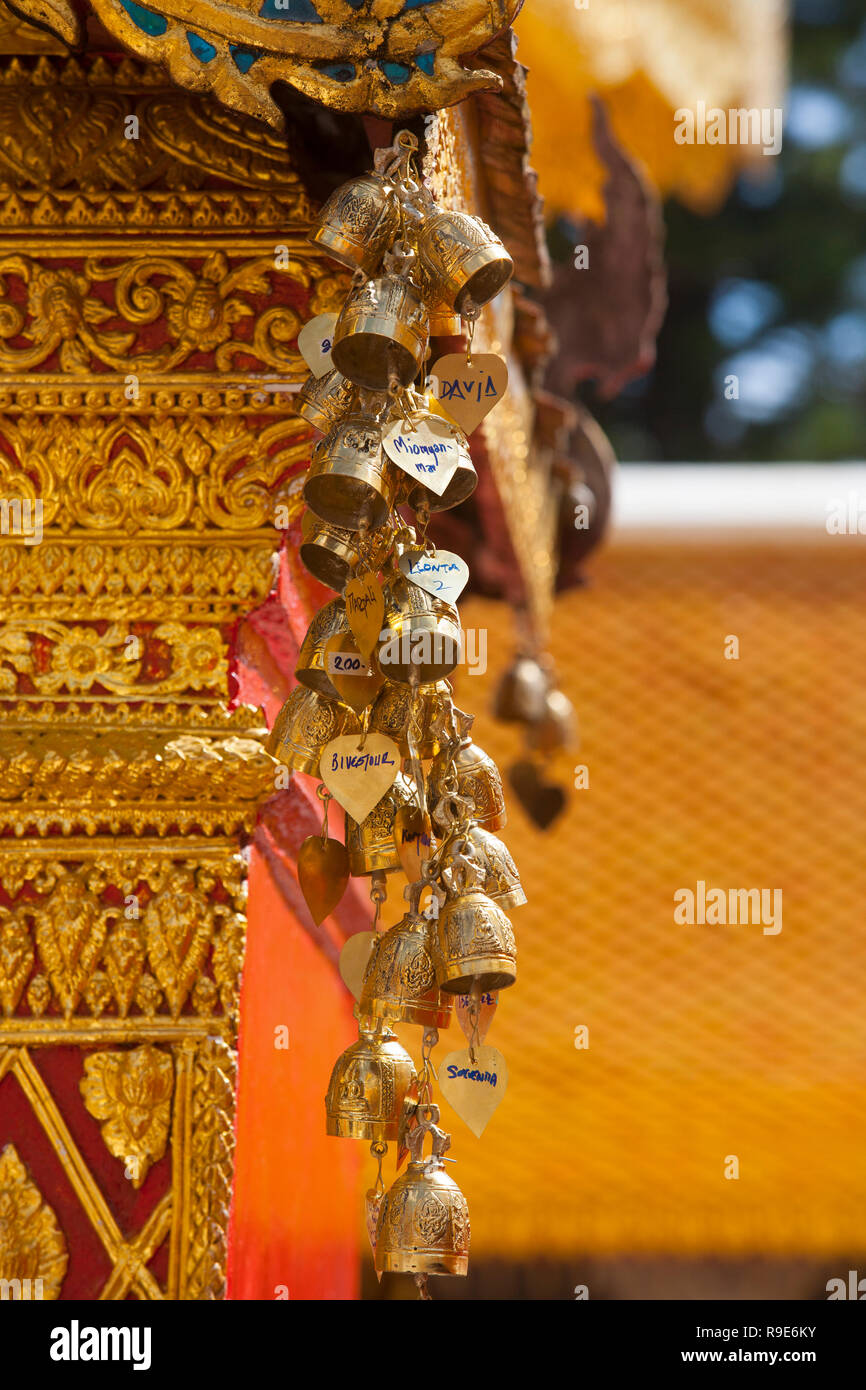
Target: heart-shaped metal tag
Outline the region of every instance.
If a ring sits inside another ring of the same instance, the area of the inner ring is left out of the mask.
[[[473,355],[471,365],[467,363],[465,354],[453,353],[439,358],[430,370],[430,382],[433,393],[440,405],[467,434],[471,434],[505,394],[508,383],[508,367],[504,359],[494,354]]]
[[[327,313],[318,316],[307,323],[298,334],[298,348],[311,372],[319,379],[332,370],[331,354],[337,317],[336,313]]]
[[[477,1042],[483,1043],[497,1009],[499,994],[497,990],[491,993],[481,993],[478,997]],[[457,1020],[468,1041],[473,1042],[473,1025],[472,1014],[473,996],[468,994],[456,996],[455,1009]]]
[[[393,784],[400,769],[401,757],[397,744],[381,733],[367,733],[364,739],[358,734],[340,736],[326,745],[320,759],[320,777],[330,792],[355,821],[362,823]]]
[[[476,1136],[480,1137],[503,1097],[507,1086],[508,1074],[504,1056],[495,1048],[476,1045],[474,1062],[467,1048],[450,1053],[440,1063],[438,1076],[441,1094]]]
[[[444,419],[428,418],[415,421],[411,426],[404,420],[398,420],[385,430],[382,439],[383,448],[388,456],[412,478],[423,483],[424,487],[439,496],[444,492],[459,463],[461,437],[455,425]]]
[[[299,881],[303,895],[316,925],[320,925],[339,903],[345,890],[350,873],[348,855],[345,845],[328,837],[323,844],[321,834],[306,838],[300,848],[297,861]]]
[[[340,633],[330,639],[326,645],[324,655],[326,674],[343,702],[347,704],[359,715],[371,704],[384,684],[384,678],[376,668],[370,666],[369,660],[362,655],[352,634]]]
[[[423,589],[453,606],[463,591],[469,579],[469,567],[459,555],[446,550],[436,550],[432,553],[416,550],[407,550],[400,556],[399,567],[406,577]]]
[[[367,574],[363,576],[354,576],[345,584],[344,597],[347,619],[361,654],[369,664],[383,627],[385,605],[382,587],[375,575]]]
[[[376,932],[357,932],[348,938],[341,952],[339,960],[339,970],[341,977],[355,999],[360,1001],[364,977],[369,959],[376,937]]]

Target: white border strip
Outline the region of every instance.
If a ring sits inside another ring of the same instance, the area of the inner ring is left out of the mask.
[[[855,535],[866,541],[866,463],[839,464],[673,465],[623,464],[614,471],[611,539],[633,538],[644,533],[677,533],[682,539],[693,533],[703,537],[712,532],[728,533],[807,532],[831,538],[840,534]]]

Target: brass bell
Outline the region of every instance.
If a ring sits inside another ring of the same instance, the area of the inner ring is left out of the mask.
[[[563,692],[554,689],[547,692],[540,717],[528,729],[528,743],[530,747],[546,753],[551,753],[573,744],[575,737],[575,714],[573,705]]]
[[[341,594],[358,558],[358,536],[356,532],[333,526],[324,521],[308,509],[302,517],[299,556],[306,569],[323,584]]]
[[[339,419],[349,411],[357,388],[337,371],[332,370],[319,378],[311,372],[297,396],[297,413],[316,430],[325,435]]]
[[[458,463],[441,496],[410,478],[407,496],[408,503],[417,513],[423,509],[429,513],[445,511],[457,506],[472,495],[477,485],[477,475],[471,456],[467,439],[458,426],[453,425],[451,431],[458,450]],[[435,421],[436,428],[442,430],[443,418],[424,408],[414,410],[414,418],[422,421],[426,419]]]
[[[298,662],[295,672],[296,680],[328,699],[338,701],[340,696],[327,675],[326,664],[326,648],[331,638],[349,633],[350,629],[343,599],[335,599],[321,608],[312,621],[299,651]]]
[[[439,988],[447,993],[468,994],[474,987],[481,992],[492,992],[512,985],[516,979],[516,949],[513,931],[508,917],[486,894],[479,885],[481,871],[476,861],[458,852],[453,853],[449,876],[449,895],[436,920],[433,956]]]
[[[412,1058],[385,1024],[366,1018],[356,1010],[359,1021],[359,1040],[342,1053],[333,1067],[326,1097],[327,1133],[331,1136],[386,1142],[397,1139],[405,1100],[416,1087],[417,1079]]]
[[[446,1171],[443,1156],[450,1146],[450,1136],[438,1127],[439,1107],[432,1104],[419,1108],[417,1125],[409,1130],[406,1141],[410,1150],[410,1161],[405,1172],[397,1178],[382,1200],[376,1228],[375,1265],[377,1273],[406,1273],[461,1276],[467,1274],[470,1237],[469,1212],[465,1197]],[[422,1147],[427,1134],[432,1134],[432,1156],[422,1158]]]
[[[385,524],[395,501],[399,484],[398,471],[382,452],[380,427],[372,417],[359,411],[341,419],[314,450],[304,486],[304,498],[310,508],[326,522],[343,529],[356,530],[362,527],[377,529]]]
[[[376,654],[380,670],[387,680],[410,685],[415,679],[422,686],[443,680],[455,670],[461,655],[461,633],[459,619],[456,609],[400,575],[392,579],[386,587],[385,636],[381,638]]]
[[[454,758],[454,771],[456,775],[456,794],[468,800],[474,820],[484,829],[495,832],[508,824],[501,776],[495,762],[467,736],[462,741]],[[450,752],[445,748],[435,759],[430,769],[427,784],[428,805],[432,818],[437,819],[437,808],[440,800],[451,793],[444,783],[450,766]]]
[[[394,377],[400,386],[407,387],[417,375],[424,361],[428,344],[428,317],[421,295],[408,278],[397,275],[387,275],[361,285],[347,298],[336,324],[331,360],[341,373],[360,386],[376,391],[388,391]]]
[[[481,884],[483,892],[503,910],[525,905],[527,899],[514,861],[504,842],[475,823],[468,831],[466,838],[481,867],[483,876]]]
[[[412,756],[407,739],[413,690],[409,685],[386,681],[372,708],[369,725],[370,731],[382,733],[396,742],[404,758]],[[432,759],[440,751],[442,717],[446,701],[450,699],[450,687],[445,680],[418,687],[418,722],[421,728],[421,735],[418,741],[417,754],[423,760]]]
[[[320,211],[308,239],[322,248],[334,259],[346,266],[363,270],[369,276],[376,270],[384,253],[398,233],[400,224],[400,207],[396,193],[391,183],[377,173],[368,173],[343,184],[332,193]]]
[[[402,920],[376,939],[366,969],[360,1003],[360,1011],[369,1016],[440,1029],[448,1027],[453,1000],[438,989],[431,951],[431,924],[416,912],[408,912]]]
[[[419,260],[415,267],[416,278],[428,309],[430,337],[444,337],[459,336],[463,330],[460,315],[454,311],[453,306],[440,297],[437,288]]]
[[[341,594],[359,557],[359,537],[357,532],[334,526],[324,521],[308,509],[302,517],[299,556],[306,569],[323,584]],[[387,527],[375,532],[368,533],[365,557],[373,570],[378,569],[385,559],[391,544],[391,533]]]
[[[343,704],[324,698],[314,690],[298,684],[292,691],[277,717],[266,744],[267,751],[281,764],[292,770],[312,776],[318,775],[322,750],[331,740],[341,735],[359,732],[360,725],[353,711]]]
[[[494,698],[494,712],[497,719],[509,722],[532,723],[543,717],[546,696],[550,685],[548,674],[536,660],[527,656],[517,656],[500,679]]]
[[[359,824],[346,813],[345,826],[345,840],[351,876],[361,876],[401,869],[401,862],[394,837],[394,825],[397,812],[402,806],[417,805],[418,795],[414,781],[399,771],[395,781],[363,822]]]
[[[420,264],[442,301],[459,314],[470,316],[496,296],[507,284],[513,273],[513,262],[502,242],[490,228],[478,218],[461,212],[437,210],[424,220],[417,233],[417,248]]]

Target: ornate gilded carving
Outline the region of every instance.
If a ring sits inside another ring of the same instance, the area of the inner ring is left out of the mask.
[[[46,842],[40,854],[34,845],[18,848],[15,857],[0,849],[0,882],[12,905],[0,909],[0,1001],[6,1014],[37,1025],[41,1039],[56,1039],[91,1016],[111,1024],[113,1035],[132,1040],[146,1020],[152,1037],[157,1020],[165,1019],[164,1037],[176,1036],[178,1020],[205,1031],[220,1028],[236,1011],[244,938],[242,863],[213,841],[199,849],[167,845],[165,854],[121,842],[92,842],[88,859],[59,860],[80,852],[76,842]],[[62,1017],[45,1013],[53,998]],[[195,989],[206,978],[213,986]]]
[[[185,1299],[218,1299],[224,1296],[226,1245],[232,1174],[234,1093],[236,1081],[236,1061],[234,1052],[220,1038],[210,1037],[197,1048],[193,1070],[192,1107],[189,1164],[190,1200],[188,1253],[185,1271]]]
[[[104,26],[135,53],[165,67],[177,84],[196,92],[211,91],[224,104],[282,128],[284,117],[268,91],[273,82],[284,80],[326,106],[392,117],[442,107],[462,100],[473,91],[499,90],[502,81],[492,70],[463,68],[460,58],[474,53],[510,24],[520,6],[520,0],[420,0],[408,7],[400,0],[296,0],[295,14],[262,0],[155,0],[151,6],[125,6],[117,0],[90,0]],[[15,8],[72,43],[81,30],[69,0],[16,0]]]
[[[296,339],[302,318],[287,304],[280,304],[276,278],[291,279],[291,284],[311,282],[310,270],[301,262],[276,265],[274,251],[231,265],[224,251],[216,250],[202,258],[196,269],[165,253],[108,259],[85,253],[81,271],[47,265],[19,253],[0,257],[0,368],[22,373],[38,366],[67,373],[88,373],[94,361],[119,373],[171,371],[196,353],[211,353],[218,370],[230,370],[239,354],[256,365],[276,367],[302,375],[300,354],[286,347]],[[137,340],[156,322],[166,341],[156,348],[142,349]],[[257,313],[241,295],[263,295],[272,307]],[[121,318],[130,330],[104,329],[103,324]],[[235,324],[249,320],[245,333],[235,335]],[[155,276],[163,280],[158,289],[151,282]]]
[[[308,456],[308,429],[302,421],[291,417],[268,426],[256,436],[240,418],[155,419],[149,426],[137,420],[91,418],[63,419],[31,417],[0,420],[0,495],[42,500],[44,529],[122,532],[125,536],[193,530],[200,533],[210,526],[226,531],[247,532],[274,525],[274,493]],[[185,576],[168,568],[168,587],[183,588]],[[183,563],[189,553],[181,550],[171,557]]]
[[[55,1215],[28,1174],[13,1145],[8,1143],[0,1153],[0,1281],[20,1281],[28,1281],[24,1288],[14,1286],[11,1296],[54,1300],[58,1298],[68,1263],[67,1246]]]
[[[265,600],[276,582],[277,514],[308,458],[310,428],[294,414],[294,397],[306,372],[294,341],[302,320],[335,307],[346,282],[306,239],[311,210],[284,137],[212,100],[180,93],[156,67],[138,62],[33,56],[0,61],[0,497],[41,502],[43,535],[36,545],[5,534],[0,540],[0,1071],[12,1070],[111,1262],[101,1298],[222,1297],[231,1170],[236,1021],[244,945],[245,864],[239,850],[274,782],[259,711],[228,708],[230,639],[238,618]],[[122,1234],[39,1069],[37,1048],[86,1046],[83,1101],[136,1185],[171,1146],[172,1187],[135,1234]],[[147,1265],[166,1238],[171,1252],[164,1290]],[[15,42],[22,24],[0,18],[0,52]],[[0,1251],[10,1201],[0,1193]],[[53,42],[34,29],[33,54]],[[51,23],[44,0],[27,12]]]
[[[165,1152],[170,1126],[170,1107],[174,1078],[174,1067],[170,1055],[148,1044],[130,1051],[93,1053],[84,1058],[85,1075],[79,1085],[88,1112],[100,1122],[101,1134],[110,1153],[123,1162],[134,1187],[140,1187],[152,1164],[159,1161]]]

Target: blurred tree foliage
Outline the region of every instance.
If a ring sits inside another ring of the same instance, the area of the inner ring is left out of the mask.
[[[792,7],[792,63],[781,155],[762,160],[769,168],[742,176],[723,208],[713,217],[698,217],[673,201],[665,208],[670,305],[659,340],[656,368],[611,402],[600,402],[589,385],[580,393],[608,433],[620,459],[635,461],[819,461],[863,458],[866,447],[866,0],[794,0]],[[571,238],[562,224],[551,235],[551,250],[559,260]]]

